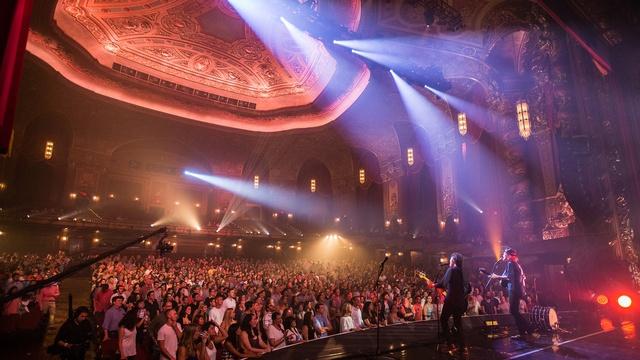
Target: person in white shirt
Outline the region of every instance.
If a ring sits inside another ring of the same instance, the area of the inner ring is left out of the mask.
[[[269,327],[267,331],[269,343],[274,351],[285,346],[286,344],[286,340],[285,331],[283,327],[283,322],[282,315],[277,312],[272,312],[272,323]]]
[[[354,305],[352,306],[351,313],[351,318],[353,319],[354,327],[357,329],[363,329],[365,326],[362,317],[362,310],[363,304],[362,299],[360,296],[356,296],[355,298],[354,296]]]
[[[228,295],[226,299],[225,298],[222,305],[223,311],[223,312],[230,308],[235,310],[237,304],[235,299],[236,295],[236,290],[234,289],[230,289],[228,293]]]
[[[343,308],[342,315],[340,319],[340,333],[347,332],[354,330],[355,330],[354,322],[351,316],[352,307],[350,303],[345,302],[342,307]]]
[[[178,315],[174,309],[170,309],[165,312],[167,322],[162,326],[158,332],[158,344],[161,352],[160,359],[165,360],[176,360],[178,345],[178,341],[182,334],[181,324],[177,323]]]
[[[221,324],[223,320],[224,316],[224,310],[222,306],[223,304],[223,298],[221,294],[217,294],[215,297],[213,307],[209,310],[208,315],[208,320],[213,322],[217,325]]]

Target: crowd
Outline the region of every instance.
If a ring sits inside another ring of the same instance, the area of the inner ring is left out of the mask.
[[[281,347],[333,334],[410,321],[437,319],[442,310],[443,294],[427,286],[426,282],[416,277],[413,269],[397,264],[389,264],[376,289],[371,275],[376,273],[377,263],[336,261],[329,263],[306,260],[279,262],[238,258],[198,258],[126,257],[111,257],[95,265],[93,271],[93,312],[97,321],[102,327],[102,356],[123,358],[203,359],[256,357]],[[486,289],[481,285],[474,287],[468,298],[468,315],[507,313],[509,305],[502,290]],[[521,307],[531,306],[523,301]]]
[[[36,282],[50,277],[61,272],[71,259],[61,252],[57,254],[39,255],[20,255],[16,253],[0,253],[0,296],[11,295]],[[2,304],[2,313],[0,317],[0,333],[11,333],[21,329],[27,330],[33,329],[42,318],[42,314],[49,314],[50,321],[55,313],[55,306],[56,300],[60,293],[58,284],[54,283],[36,291],[24,295]]]

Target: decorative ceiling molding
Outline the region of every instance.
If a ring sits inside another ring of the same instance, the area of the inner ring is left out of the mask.
[[[31,30],[27,50],[51,66],[68,80],[93,92],[135,105],[176,116],[222,126],[254,131],[270,132],[320,126],[335,120],[355,101],[367,85],[370,72],[358,59],[349,72],[338,69],[338,63],[319,40],[303,54],[284,28],[275,30],[263,41],[257,37],[226,0],[59,0],[48,14],[54,20],[48,24],[40,24]],[[346,9],[337,20],[355,30],[360,22],[361,0],[343,0],[327,5],[326,10]]]

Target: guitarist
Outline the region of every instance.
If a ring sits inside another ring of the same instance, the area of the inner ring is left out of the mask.
[[[449,266],[442,280],[435,284],[435,288],[442,288],[446,290],[446,295],[440,320],[447,344],[455,349],[451,340],[451,333],[449,327],[449,317],[453,316],[454,321],[454,325],[458,332],[458,344],[462,350],[464,346],[463,330],[461,320],[462,316],[466,310],[466,293],[462,270],[463,256],[459,253],[455,252],[451,254]]]
[[[511,248],[506,248],[502,256],[503,261],[508,261],[503,275],[491,274],[491,279],[501,279],[504,286],[505,281],[508,292],[509,300],[509,310],[515,320],[519,333],[520,334],[511,338],[524,338],[528,332],[530,334],[530,327],[528,322],[519,311],[519,307],[520,299],[525,296],[525,276],[521,266],[518,264],[518,255],[516,250]]]

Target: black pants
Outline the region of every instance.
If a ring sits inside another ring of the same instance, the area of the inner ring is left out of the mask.
[[[440,323],[446,340],[448,344],[452,344],[452,335],[449,326],[449,318],[453,316],[454,325],[457,331],[457,343],[460,347],[464,347],[464,341],[463,330],[461,320],[464,310],[462,310],[462,306],[445,300],[443,307],[442,312],[440,319]]]
[[[530,327],[528,322],[523,316],[520,312],[519,306],[520,302],[521,296],[517,294],[510,294],[509,299],[509,310],[515,320],[518,331],[520,335],[524,335],[530,332]]]

